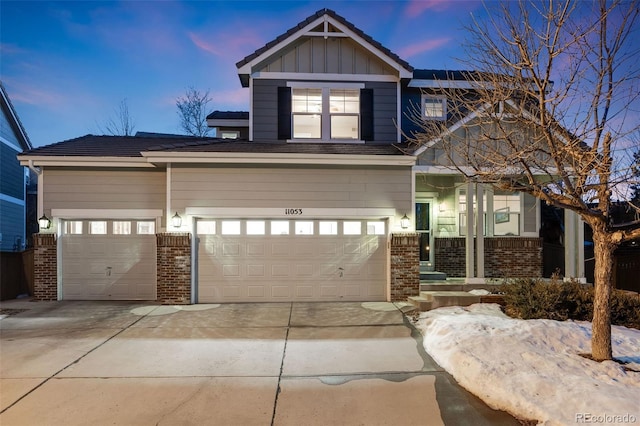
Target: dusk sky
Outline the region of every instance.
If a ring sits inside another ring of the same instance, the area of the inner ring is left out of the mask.
[[[249,89],[241,87],[235,63],[322,8],[330,8],[417,68],[461,69],[461,64],[455,59],[464,56],[459,46],[464,34],[462,26],[469,23],[471,14],[482,14],[484,8],[479,1],[461,0],[365,1],[125,1],[113,2],[91,1],[1,1],[0,6],[0,77],[34,146],[40,146],[89,134],[101,134],[109,117],[113,117],[120,102],[126,97],[136,130],[181,134],[175,101],[191,86],[203,92],[209,90],[212,99],[211,110],[248,111]]]

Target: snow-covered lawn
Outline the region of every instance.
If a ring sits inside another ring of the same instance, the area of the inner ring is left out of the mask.
[[[640,330],[613,326],[613,358],[629,363],[625,367],[613,361],[599,363],[585,358],[579,354],[590,353],[591,323],[587,322],[512,319],[501,312],[498,304],[478,304],[466,308],[458,307],[442,308],[422,313],[416,324],[424,336],[424,346],[427,352],[464,387],[494,408],[507,411],[522,419],[536,420],[545,425],[600,424],[640,424]]]

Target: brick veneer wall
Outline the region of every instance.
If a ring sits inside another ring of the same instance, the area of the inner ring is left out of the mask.
[[[488,277],[497,278],[542,277],[543,271],[542,250],[543,242],[541,238],[510,237],[508,238],[485,238],[485,272]]]
[[[487,237],[484,239],[485,261],[485,274],[486,278],[525,277],[541,277],[543,272],[542,239],[538,238],[514,237],[503,238]],[[435,264],[438,271],[446,273],[450,277],[466,277],[466,265],[465,238],[435,238]]]
[[[162,233],[156,235],[157,247],[157,300],[164,304],[191,304],[191,236],[187,233]]]
[[[466,277],[466,245],[465,238],[436,238],[434,242],[435,248],[434,258],[435,268],[437,271],[445,273],[449,277]]]
[[[57,246],[55,234],[33,234],[34,252],[34,298],[37,300],[50,301],[54,301],[58,299],[57,290]]]
[[[420,280],[419,279],[419,238],[417,234],[392,234],[391,239],[390,255],[391,257],[390,267],[391,283],[391,301],[401,301],[405,300],[410,296],[417,296],[419,293]]]

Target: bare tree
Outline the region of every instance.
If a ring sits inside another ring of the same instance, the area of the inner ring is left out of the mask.
[[[639,47],[631,45],[633,33],[638,34],[638,0],[600,0],[593,2],[565,0],[521,0],[517,2],[488,3],[487,19],[475,22],[467,28],[470,40],[466,45],[469,60],[462,61],[475,71],[464,73],[464,84],[444,80],[438,90],[447,95],[448,121],[426,120],[416,108],[414,119],[421,129],[412,136],[413,142],[434,150],[436,161],[463,174],[472,181],[491,184],[501,189],[528,193],[552,205],[576,212],[593,230],[595,261],[595,286],[592,345],[592,357],[597,360],[612,359],[610,297],[614,285],[612,270],[614,249],[626,240],[640,238],[640,222],[615,227],[610,216],[611,205],[622,186],[628,187],[632,169],[617,162],[619,151],[635,147],[628,137],[639,129],[637,115],[639,84]]]
[[[202,137],[207,136],[211,129],[207,125],[206,119],[208,112],[207,106],[212,100],[209,95],[209,91],[202,93],[191,86],[187,90],[184,96],[180,97],[176,100],[176,105],[178,109],[178,114],[180,118],[180,128],[190,135]]]
[[[103,133],[111,135],[128,136],[134,135],[135,123],[129,111],[127,98],[124,98],[114,110],[114,114],[106,120],[103,127],[98,124],[98,129]]]

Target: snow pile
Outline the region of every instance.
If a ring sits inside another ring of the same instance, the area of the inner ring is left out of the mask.
[[[427,352],[465,388],[479,397],[493,408],[507,411],[520,418],[537,420],[546,425],[557,425],[586,423],[617,424],[640,423],[640,371],[630,371],[613,361],[599,363],[585,358],[579,354],[590,353],[591,326],[589,322],[562,322],[547,320],[519,320],[510,318],[502,313],[499,306],[494,304],[477,304],[466,308],[458,307],[442,308],[422,313],[416,324],[424,336],[424,346]],[[627,367],[640,370],[640,331],[623,327],[613,326],[613,357],[628,363]]]

